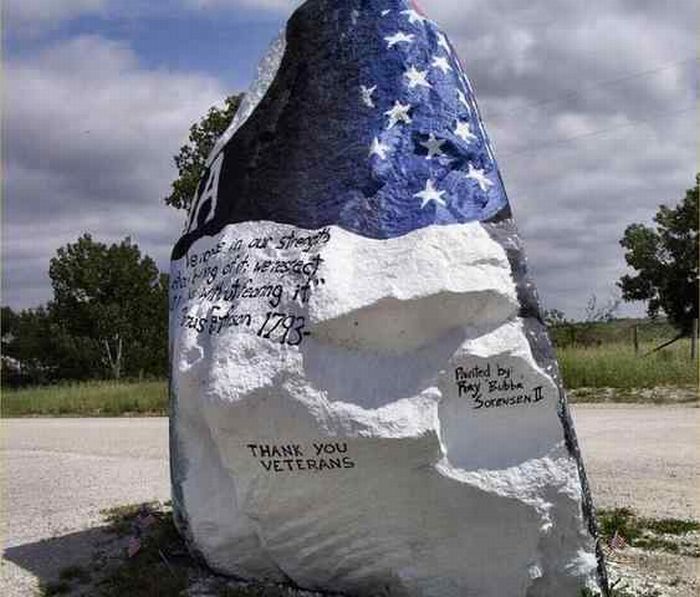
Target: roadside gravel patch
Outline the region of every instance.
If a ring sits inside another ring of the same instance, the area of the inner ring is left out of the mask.
[[[700,409],[692,406],[659,406],[608,404],[578,404],[571,408],[591,486],[594,503],[603,508],[630,507],[640,515],[655,518],[672,518],[700,520]]]

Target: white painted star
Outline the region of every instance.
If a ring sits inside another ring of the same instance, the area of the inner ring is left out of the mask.
[[[391,11],[390,9],[386,9],[381,11],[381,16],[384,17],[388,15]]]
[[[457,92],[460,103],[466,107],[469,112],[471,112],[471,110],[468,102],[466,97],[462,91],[458,90]]]
[[[353,10],[351,13],[352,26],[353,25],[354,27],[357,23],[360,13],[358,10]]]
[[[372,97],[377,88],[377,86],[368,87],[362,84],[360,90],[363,103],[367,106],[373,108],[375,107],[375,105]]]
[[[424,190],[414,195],[416,197],[422,200],[421,208],[424,208],[431,200],[444,206],[447,205],[446,204],[442,197],[446,192],[437,190],[432,180],[428,179]]]
[[[444,49],[448,54],[451,53],[451,49],[448,41],[446,37],[443,33],[439,32],[437,35],[438,39],[438,45]]]
[[[427,81],[427,71],[420,71],[415,68],[415,66],[411,66],[411,68],[407,71],[406,71],[404,76],[408,78],[408,87],[412,89],[419,86],[430,88],[433,86]]]
[[[400,43],[412,43],[415,36],[412,34],[407,34],[403,32],[399,31],[395,35],[386,37],[384,38],[388,45],[388,48],[391,48]]]
[[[439,68],[445,74],[452,70],[452,68],[449,64],[447,58],[435,56],[431,65],[433,67]]]
[[[386,153],[391,149],[389,145],[384,144],[376,137],[375,137],[370,148],[369,156],[377,155],[380,159],[385,160],[386,158]]]
[[[410,9],[400,12],[404,15],[407,15],[411,24],[421,23],[427,20],[415,10]]]
[[[470,162],[468,172],[465,177],[476,181],[483,192],[485,192],[495,184],[485,176],[484,170],[475,168]]]
[[[469,143],[477,138],[475,134],[471,130],[469,122],[463,121],[457,121],[456,127],[454,133],[457,136],[463,139],[467,143]]]
[[[436,156],[440,156],[444,155],[442,147],[447,141],[437,139],[434,134],[431,133],[428,140],[420,143],[424,147],[428,150],[427,159],[431,159]]]
[[[387,128],[390,129],[394,127],[399,121],[409,125],[412,121],[409,114],[411,107],[410,105],[405,105],[398,101],[396,101],[393,107],[384,114],[389,116],[389,123]]]

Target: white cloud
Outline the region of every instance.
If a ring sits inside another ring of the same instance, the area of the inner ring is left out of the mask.
[[[166,268],[169,249],[178,234],[183,216],[161,203],[175,174],[171,159],[186,138],[190,124],[200,118],[210,106],[221,101],[227,93],[216,80],[203,76],[142,69],[129,47],[97,37],[81,37],[57,45],[30,59],[10,62],[5,67],[3,126],[7,151],[5,155],[3,256],[6,264],[3,302],[15,305],[32,305],[47,299],[49,291],[45,276],[49,259],[60,245],[73,241],[85,231],[99,238],[114,241],[129,235]]]
[[[12,23],[18,25],[45,25],[54,24],[85,14],[98,13],[105,8],[106,0],[5,0],[3,7],[4,16]]]

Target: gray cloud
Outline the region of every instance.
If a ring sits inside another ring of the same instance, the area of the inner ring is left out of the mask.
[[[634,221],[649,223],[660,203],[677,203],[691,184],[698,167],[696,137],[697,59],[696,28],[698,9],[695,1],[661,2],[622,0],[594,0],[590,2],[536,0],[525,4],[517,0],[497,0],[488,3],[458,0],[421,0],[429,16],[444,25],[474,85],[528,253],[530,264],[545,304],[579,316],[590,293],[606,300],[625,268],[622,248],[618,244],[626,226]],[[626,305],[621,313],[642,313],[641,305]]]
[[[80,37],[57,45],[28,60],[10,61],[5,68],[3,128],[6,150],[5,154],[3,256],[4,302],[16,306],[36,305],[50,297],[47,274],[48,262],[59,246],[73,241],[84,232],[92,232],[97,239],[115,241],[129,234],[147,253],[157,258],[162,268],[166,269],[169,250],[181,225],[182,216],[160,203],[176,173],[170,160],[185,139],[189,125],[227,93],[216,80],[202,76],[143,70],[128,47],[97,37]]]
[[[696,1],[655,2],[644,0],[534,0],[525,4],[520,0],[421,0],[425,9],[449,34],[474,85],[496,152],[540,292],[546,304],[579,316],[588,296],[594,292],[604,301],[626,268],[618,241],[629,222],[650,222],[659,203],[676,203],[692,183],[697,167],[697,119],[693,109],[697,94]],[[217,81],[198,76],[143,70],[128,47],[96,37],[67,41],[33,58],[5,65],[5,301],[15,305],[33,305],[50,295],[44,272],[54,249],[89,229],[97,236],[118,239],[129,233],[164,265],[181,218],[158,203],[174,174],[170,161],[186,134],[187,126],[228,93]],[[211,11],[252,6],[249,0],[202,0]],[[293,2],[269,0],[266,7],[288,13]],[[199,0],[178,0],[184,6],[203,5]],[[91,5],[90,0],[77,1],[72,6]],[[622,312],[640,313],[634,305]]]

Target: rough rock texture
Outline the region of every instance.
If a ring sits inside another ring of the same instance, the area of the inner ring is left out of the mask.
[[[184,232],[173,252],[171,283],[171,464],[176,522],[190,544],[215,570],[240,577],[292,582],[303,588],[363,595],[480,596],[560,596],[607,590],[587,485],[568,408],[503,186],[469,83],[450,44],[437,27],[401,0],[310,0],[297,10],[267,57],[245,105],[212,154]]]

